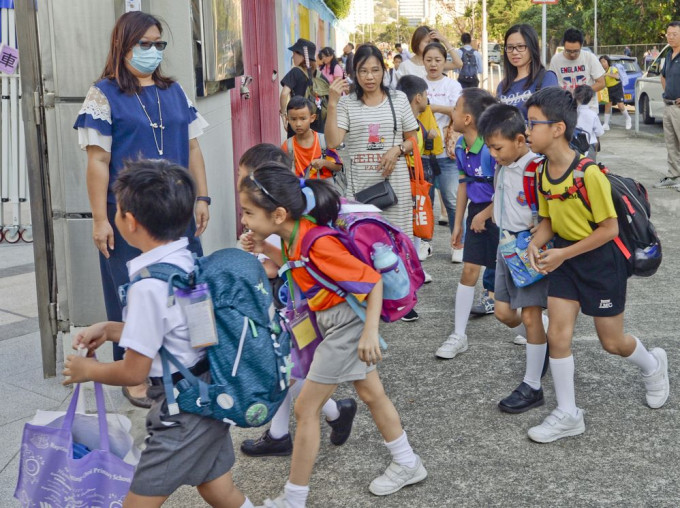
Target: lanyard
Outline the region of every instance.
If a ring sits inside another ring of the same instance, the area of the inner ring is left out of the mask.
[[[294,296],[295,290],[294,292],[293,285],[294,283],[290,269],[286,271],[286,276],[288,284],[289,294],[293,305],[293,309],[297,308],[296,307]],[[296,221],[291,234],[289,242],[289,246],[293,245],[299,229],[300,223],[300,219],[296,220]],[[289,259],[288,251],[284,242],[283,238],[281,238],[281,251],[284,263],[288,263]]]

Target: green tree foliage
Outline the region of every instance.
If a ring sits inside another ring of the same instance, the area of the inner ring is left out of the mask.
[[[325,3],[338,19],[343,19],[349,14],[351,6],[352,0],[325,0]]]

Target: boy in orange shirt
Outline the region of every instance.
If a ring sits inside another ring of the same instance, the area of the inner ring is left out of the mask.
[[[311,125],[316,118],[315,109],[310,101],[304,97],[296,96],[291,99],[287,106],[287,117],[288,123],[295,133],[293,137],[287,139],[281,147],[285,152],[293,155],[295,172],[298,177],[311,178],[331,178],[338,171],[342,170],[342,163],[337,153],[331,149],[327,149],[324,135],[311,130]]]

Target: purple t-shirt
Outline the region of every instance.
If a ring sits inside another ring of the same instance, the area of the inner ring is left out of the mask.
[[[525,89],[527,82],[528,76],[520,80],[513,82],[506,93],[502,93],[502,83],[497,86],[497,96],[501,103],[516,106],[522,113],[526,120],[527,114],[526,102],[536,91],[539,80],[535,80],[529,87]],[[558,82],[556,74],[551,71],[545,71],[540,89],[544,88],[558,86]]]
[[[474,203],[487,203],[491,202],[494,194],[494,188],[493,181],[496,162],[481,138],[478,138],[469,149],[462,135],[457,141],[455,149],[456,161],[459,172],[459,181],[467,183],[467,196],[470,201]]]

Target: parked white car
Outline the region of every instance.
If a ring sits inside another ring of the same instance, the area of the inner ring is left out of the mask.
[[[500,64],[502,61],[502,52],[501,47],[499,43],[489,42],[487,46],[487,50],[488,60],[489,63],[495,63]]]
[[[650,124],[654,123],[656,118],[662,118],[663,114],[664,106],[662,94],[663,94],[660,77],[661,71],[667,55],[671,50],[670,46],[666,45],[649,67],[645,74],[639,80],[639,110],[642,120],[645,124]]]

